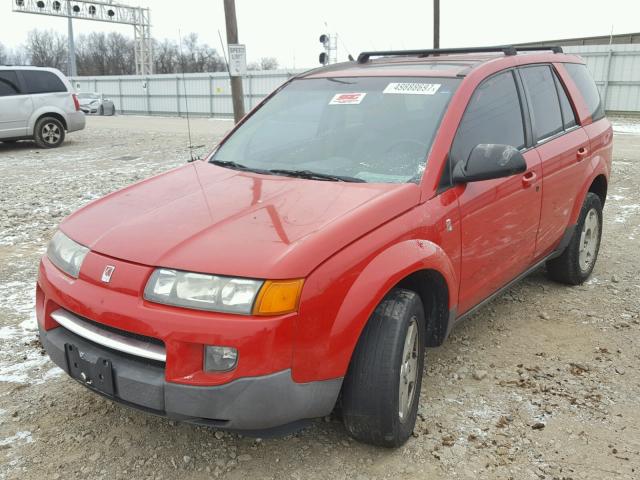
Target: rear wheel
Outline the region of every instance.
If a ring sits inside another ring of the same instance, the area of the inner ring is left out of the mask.
[[[593,271],[599,250],[602,230],[602,203],[598,195],[589,192],[586,197],[581,210],[578,223],[569,244],[563,253],[558,257],[548,261],[546,265],[549,277],[556,281],[572,285],[577,285],[583,283]]]
[[[65,136],[65,132],[64,127],[60,121],[53,117],[43,117],[36,123],[34,131],[34,139],[37,145],[42,148],[52,148],[57,147],[63,143]]]
[[[423,307],[420,297],[413,291],[402,289],[393,289],[380,303],[370,318],[358,342],[343,386],[342,413],[345,426],[350,435],[363,442],[386,447],[396,447],[402,445],[413,432],[417,414],[424,362],[425,336],[425,321]]]

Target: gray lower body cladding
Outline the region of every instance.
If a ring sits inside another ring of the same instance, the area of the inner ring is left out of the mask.
[[[111,396],[83,383],[87,387],[116,401],[160,415],[181,420],[207,424],[233,430],[263,430],[277,427],[304,419],[328,415],[334,406],[342,384],[342,378],[305,383],[293,382],[290,369],[259,377],[240,378],[226,384],[214,386],[196,386],[173,383],[165,381],[163,364],[145,360],[102,347],[86,340],[61,327],[48,331],[40,330],[40,338],[50,358],[61,368],[69,374],[65,345],[70,344],[79,350],[83,359],[89,362],[96,362],[99,358],[108,359],[112,365],[114,391]]]

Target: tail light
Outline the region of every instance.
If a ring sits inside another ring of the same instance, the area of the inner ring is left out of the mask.
[[[76,94],[72,94],[72,96],[75,108],[76,111],[80,111],[80,106],[78,98]]]

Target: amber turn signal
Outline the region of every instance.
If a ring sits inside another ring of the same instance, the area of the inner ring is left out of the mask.
[[[297,310],[304,281],[303,279],[295,279],[291,280],[266,280],[258,295],[253,311],[253,315],[275,315],[293,312]]]

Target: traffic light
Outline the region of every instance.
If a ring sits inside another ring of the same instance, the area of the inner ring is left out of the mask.
[[[327,65],[329,62],[329,56],[330,36],[327,34],[321,34],[319,38],[319,42],[323,45],[324,51],[319,54],[319,63],[322,65]]]

